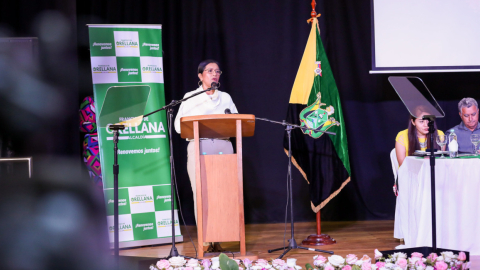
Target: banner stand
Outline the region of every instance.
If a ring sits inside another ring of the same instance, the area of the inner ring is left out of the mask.
[[[170,149],[166,127],[167,121],[165,111],[144,118],[138,127],[128,126],[123,130],[118,131],[118,164],[123,164],[118,177],[118,203],[115,203],[114,192],[114,175],[111,169],[114,163],[113,142],[113,132],[103,124],[98,129],[98,135],[101,165],[104,169],[102,173],[107,214],[107,221],[111,247],[114,247],[115,227],[119,228],[119,248],[172,243],[172,225],[175,229],[175,240],[179,242],[183,241],[179,225],[177,209],[173,221],[170,214],[172,198],[170,194],[171,180],[171,172],[169,164]],[[156,109],[165,105],[162,56],[161,25],[88,25],[89,30],[92,78],[96,108],[102,108],[102,119],[104,112],[107,92],[116,88],[135,87],[138,95],[143,87],[148,87],[150,91],[143,111],[135,115],[128,114],[124,111],[109,120],[107,124],[115,124]],[[132,100],[123,95],[117,95],[112,102],[129,104]],[[114,226],[114,209],[118,205],[118,226]],[[101,122],[100,116],[97,112],[97,123]],[[178,206],[174,200],[174,210]]]

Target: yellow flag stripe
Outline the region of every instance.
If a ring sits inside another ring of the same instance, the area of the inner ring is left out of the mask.
[[[309,96],[314,82],[316,55],[316,31],[318,22],[316,18],[312,22],[312,26],[304,53],[296,77],[292,90],[290,99],[289,103],[303,104],[307,105]]]

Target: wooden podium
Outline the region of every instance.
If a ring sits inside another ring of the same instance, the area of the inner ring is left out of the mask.
[[[240,241],[240,257],[247,257],[245,242],[245,233],[243,189],[242,142],[242,137],[249,137],[254,135],[255,121],[255,115],[237,114],[220,114],[216,115],[208,115],[181,117],[181,137],[187,139],[194,139],[195,145],[195,169],[197,205],[197,226],[199,253],[200,258],[204,258],[203,242],[227,242]],[[201,155],[199,138],[228,138],[236,136],[236,144],[237,154]]]

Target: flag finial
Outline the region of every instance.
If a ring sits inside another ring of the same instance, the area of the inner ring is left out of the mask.
[[[322,15],[320,14],[317,15],[317,14],[315,10],[316,3],[315,0],[312,0],[311,4],[312,8],[311,14],[311,18],[307,20],[307,23],[311,23],[314,19],[319,17]]]
[[[318,15],[317,14],[315,10],[316,3],[315,0],[312,0],[311,5],[312,6],[311,17],[314,18]]]

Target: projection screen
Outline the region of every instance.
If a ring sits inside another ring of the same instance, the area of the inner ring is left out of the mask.
[[[398,73],[421,72],[453,72],[480,71],[480,0],[371,0],[372,18],[372,69],[369,73]]]

